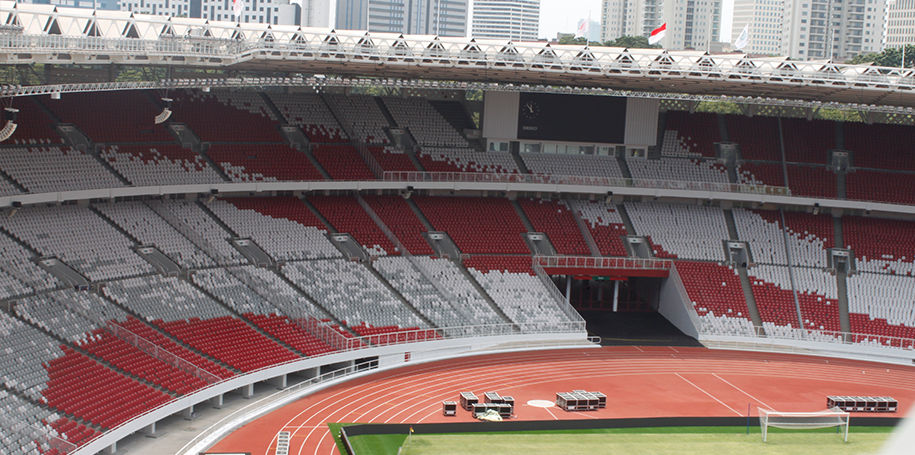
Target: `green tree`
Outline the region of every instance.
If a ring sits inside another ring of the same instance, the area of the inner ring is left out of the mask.
[[[845,62],[851,64],[864,64],[873,63],[879,54],[877,53],[869,53],[867,54],[859,54],[849,61]]]
[[[893,67],[899,67],[903,65],[902,52],[902,48],[889,48],[880,53],[859,55],[852,59],[849,63],[856,64],[864,64],[872,62],[878,66]],[[907,68],[915,67],[915,46],[911,45],[905,45],[905,57],[904,66]]]
[[[657,44],[653,45],[649,44],[647,38],[643,36],[622,36],[614,40],[605,42],[603,46],[637,49],[650,49],[648,48],[658,49],[662,47]]]
[[[576,38],[570,34],[561,36],[558,43],[564,45],[581,45],[598,46],[602,45],[598,42],[593,41],[589,43],[585,37],[580,37]]]

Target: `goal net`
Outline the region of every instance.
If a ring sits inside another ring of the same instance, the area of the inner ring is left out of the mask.
[[[768,409],[758,408],[760,426],[762,433],[763,441],[766,442],[767,438],[767,431],[769,427],[789,429],[812,429],[832,427],[844,427],[844,439],[847,443],[849,424],[849,413],[843,411],[835,407],[827,410],[812,412],[780,412]]]

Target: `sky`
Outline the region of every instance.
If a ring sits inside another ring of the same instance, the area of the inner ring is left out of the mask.
[[[556,37],[557,32],[574,33],[577,28],[578,21],[588,17],[589,11],[592,20],[600,22],[600,14],[601,0],[541,0],[540,21],[540,37],[551,39]],[[721,40],[730,42],[731,16],[734,0],[723,0]]]

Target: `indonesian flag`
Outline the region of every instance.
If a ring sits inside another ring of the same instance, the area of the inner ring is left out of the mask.
[[[590,11],[587,19],[582,20],[578,28],[576,33],[575,38],[582,37],[588,37],[590,18]]]
[[[237,20],[240,20],[240,18],[244,10],[244,0],[233,0],[233,11],[235,16]]]
[[[652,45],[657,43],[661,41],[665,37],[667,28],[665,23],[659,27],[653,30],[650,35],[648,39],[648,43]]]

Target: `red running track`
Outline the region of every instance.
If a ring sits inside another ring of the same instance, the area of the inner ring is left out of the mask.
[[[457,418],[441,416],[441,401],[457,399],[460,391],[472,391],[482,398],[484,392],[492,391],[515,397],[517,418],[523,420],[714,416],[745,416],[749,405],[754,416],[757,406],[783,411],[823,410],[827,395],[892,396],[900,402],[897,416],[904,416],[915,400],[915,371],[912,367],[848,360],[797,355],[664,347],[606,347],[598,349],[575,349],[487,355],[413,365],[364,377],[315,393],[240,428],[215,445],[209,452],[248,452],[255,454],[274,454],[276,433],[283,430],[291,431],[290,455],[331,455],[337,453],[326,422],[365,422],[414,423],[473,421],[468,412],[459,409]],[[528,400],[555,400],[555,393],[577,389],[600,391],[608,396],[608,408],[599,411],[567,413],[557,408],[540,408],[527,405]]]

